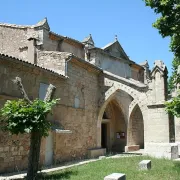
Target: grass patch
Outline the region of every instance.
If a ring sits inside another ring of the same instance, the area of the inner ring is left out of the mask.
[[[47,180],[56,180],[54,179],[63,180],[103,180],[105,176],[106,176],[112,173],[125,173],[127,178],[127,180],[180,180],[180,163],[176,162],[176,163],[170,160],[162,159],[150,158],[152,157],[135,156],[137,157],[127,157],[115,159],[104,159],[100,161],[94,162],[84,165],[71,168],[65,170],[57,171],[52,173],[46,174],[42,174],[42,175],[38,177],[38,179]],[[142,171],[138,170],[138,164],[141,160],[145,160],[146,159],[151,160],[152,162],[152,169],[148,171]]]

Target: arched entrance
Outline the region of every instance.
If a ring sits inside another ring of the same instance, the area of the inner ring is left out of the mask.
[[[146,92],[144,92],[144,87],[137,89],[133,84],[133,87],[127,85],[119,82],[114,82],[115,81],[112,82],[113,86],[108,89],[104,94],[103,92],[99,102],[99,109],[97,125],[97,148],[101,148],[102,146],[102,142],[101,144],[102,138],[101,139],[102,134],[101,130],[102,126],[102,120],[103,114],[107,106],[116,96],[119,91],[122,91],[126,93],[132,98],[131,104],[127,104],[122,101],[120,105],[119,103],[119,107],[122,111],[125,118],[126,125],[127,124],[133,122],[129,120],[129,118],[135,110],[136,105],[138,104],[138,107],[141,113],[141,117],[143,124],[143,129],[140,131],[143,132],[143,139],[147,139],[147,135],[148,134],[144,133],[144,126],[147,126],[146,123],[148,119],[148,109],[147,107],[148,101]],[[131,130],[127,130],[127,139],[126,137],[127,146],[128,148],[129,144],[134,146],[133,141],[129,141],[128,139],[128,135],[130,138],[129,131]],[[144,140],[143,141],[143,142],[140,148],[144,146]],[[130,126],[127,127],[130,129]],[[123,105],[123,106],[121,105],[122,103]],[[129,109],[129,111],[126,110]],[[130,114],[130,115],[127,114],[131,113]],[[109,82],[111,81],[110,79]]]
[[[128,138],[127,144],[129,148],[129,151],[138,150],[138,145],[140,149],[144,149],[144,125],[143,116],[141,111],[138,105],[136,103],[136,105],[131,113],[129,118],[128,129]],[[132,146],[132,150],[131,148]]]
[[[125,148],[126,144],[126,139],[127,129],[125,121],[124,115],[121,108],[117,102],[116,100],[111,100],[106,107],[103,114],[101,124],[101,147],[107,149],[107,151],[112,152],[123,152]]]

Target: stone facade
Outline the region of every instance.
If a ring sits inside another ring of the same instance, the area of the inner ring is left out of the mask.
[[[42,21],[33,26],[22,26],[6,24],[0,24],[0,59],[0,108],[9,99],[23,98],[12,80],[17,76],[21,77],[24,86],[30,99],[43,98],[49,84],[56,85],[55,98],[61,98],[59,103],[53,110],[53,116],[48,116],[53,125],[50,135],[42,140],[41,153],[40,161],[42,166],[46,166],[76,159],[86,158],[89,156],[102,155],[106,152],[121,152],[125,150],[131,150],[143,148],[147,154],[160,157],[174,158],[178,150],[177,144],[171,144],[170,129],[173,129],[168,115],[165,111],[164,103],[167,99],[167,69],[161,60],[155,61],[155,65],[152,71],[149,70],[147,63],[140,65],[130,60],[121,46],[117,39],[103,48],[98,48],[94,46],[94,42],[91,35],[81,42],[68,37],[51,32],[46,18]],[[25,169],[27,168],[27,157],[29,146],[29,138],[28,134],[15,136],[0,131],[0,173],[9,172]],[[66,133],[68,129],[73,133]]]

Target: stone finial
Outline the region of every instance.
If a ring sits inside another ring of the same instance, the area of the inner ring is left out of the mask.
[[[148,60],[146,60],[143,62],[139,64],[144,67],[149,68],[149,65]]]
[[[40,21],[35,25],[33,26],[36,27],[43,27],[49,31],[50,31],[50,27],[48,23],[47,17],[44,18],[44,19]]]
[[[166,67],[163,61],[161,60],[155,60],[154,65],[154,67],[158,66],[160,69],[164,71]]]
[[[118,41],[118,37],[119,36],[115,35],[115,41]]]
[[[89,36],[85,38],[82,42],[83,44],[87,44],[91,46],[94,46],[94,42],[91,34],[89,34]]]
[[[144,83],[147,84],[149,83],[151,78],[150,77],[150,73],[149,64],[147,60],[146,60],[143,62],[139,64],[144,68]]]
[[[154,62],[154,66],[151,72],[152,79],[154,77],[157,71],[156,70],[158,69],[162,77],[163,75],[164,77],[164,74],[167,79],[166,75],[167,76],[168,72],[167,68],[163,61],[161,60],[157,60]]]

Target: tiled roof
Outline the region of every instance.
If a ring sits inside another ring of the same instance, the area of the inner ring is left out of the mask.
[[[55,75],[56,75],[64,79],[67,78],[67,77],[54,71],[40,66],[29,62],[12,56],[6,54],[0,53],[0,60],[5,59],[14,61],[21,62],[22,63],[30,66],[33,67],[33,66],[46,71],[54,74]]]

